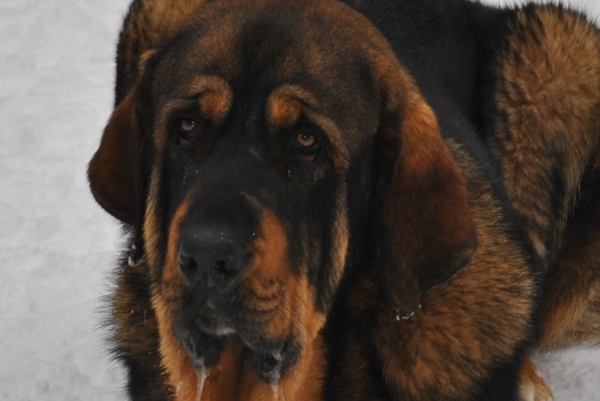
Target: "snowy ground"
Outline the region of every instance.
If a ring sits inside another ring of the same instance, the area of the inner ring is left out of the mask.
[[[119,26],[129,0],[0,0],[0,125],[4,133],[0,137],[0,400],[98,400],[113,401],[123,399],[123,375],[119,366],[109,360],[98,324],[102,296],[108,289],[107,277],[119,247],[119,232],[117,223],[95,204],[88,190],[85,174],[86,165],[97,146],[102,130],[111,110],[113,79],[113,57]],[[540,368],[552,386],[558,401],[595,400],[600,398],[600,350],[580,348],[537,358]],[[584,5],[596,15],[600,15],[600,0],[582,0],[573,4]]]

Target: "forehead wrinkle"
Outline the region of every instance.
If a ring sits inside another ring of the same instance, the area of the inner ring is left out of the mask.
[[[314,95],[309,91],[303,88],[299,85],[291,84],[284,84],[275,89],[271,94],[269,98],[270,101],[278,97],[287,97],[292,98],[299,101],[303,104],[309,107],[314,108],[319,106],[318,102]]]
[[[185,87],[187,91],[187,98],[191,99],[196,98],[204,93],[208,91],[220,91],[223,93],[228,93],[232,92],[231,87],[227,81],[221,77],[216,75],[211,75],[207,74],[193,77],[190,82],[185,84]]]
[[[156,73],[159,78],[157,84],[159,91],[163,93],[171,89],[185,86],[190,80],[199,75],[219,75],[230,79],[237,75],[245,67],[240,61],[240,56],[235,49],[242,35],[239,17],[229,12],[219,13],[212,19],[202,13],[193,16],[176,31],[161,49]]]

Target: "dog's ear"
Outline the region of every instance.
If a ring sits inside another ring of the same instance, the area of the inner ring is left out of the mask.
[[[93,196],[100,205],[109,213],[123,222],[134,226],[141,231],[145,206],[146,190],[144,164],[144,142],[143,128],[140,124],[142,114],[147,114],[149,109],[150,90],[152,73],[156,61],[154,57],[155,50],[145,52],[140,58],[140,71],[135,85],[120,102],[114,110],[104,131],[100,145],[90,162],[88,168],[88,178]]]
[[[118,219],[129,224],[133,224],[135,219],[135,193],[137,177],[136,157],[140,151],[141,135],[135,112],[134,93],[132,92],[125,97],[114,111],[104,131],[100,146],[91,160],[88,169],[88,177],[92,193],[99,204],[109,213]]]
[[[376,236],[378,243],[382,285],[386,296],[399,315],[408,318],[420,305],[421,295],[429,289],[443,283],[449,279],[469,261],[477,242],[475,229],[470,212],[466,182],[457,164],[442,137],[435,114],[425,101],[408,75],[399,72],[402,76],[390,79],[389,73],[383,83],[383,96],[379,128],[375,138],[376,160],[376,183],[377,189],[375,223]]]

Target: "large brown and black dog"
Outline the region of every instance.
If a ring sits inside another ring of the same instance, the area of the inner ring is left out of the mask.
[[[100,205],[124,223],[132,247],[118,269],[111,307],[115,352],[128,368],[131,400],[309,400],[548,400],[552,395],[527,357],[534,348],[550,349],[596,338],[600,294],[600,32],[581,15],[556,6],[527,6],[516,10],[490,8],[461,0],[383,0],[338,2],[331,0],[135,0],[125,21],[118,48],[115,109],[88,172],[92,191]]]

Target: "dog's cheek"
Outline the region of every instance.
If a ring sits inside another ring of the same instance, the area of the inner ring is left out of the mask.
[[[187,214],[189,207],[189,202],[184,201],[177,209],[171,223],[168,231],[166,259],[159,277],[158,282],[153,283],[152,294],[152,306],[157,318],[160,341],[159,348],[162,364],[169,376],[169,383],[175,388],[182,382],[188,382],[184,379],[189,376],[195,379],[196,375],[191,361],[173,334],[173,312],[179,304],[182,285],[182,278],[177,261],[177,251],[180,234],[179,229],[180,224]]]
[[[156,291],[160,292],[164,300],[170,304],[174,303],[179,299],[184,283],[182,274],[179,266],[177,254],[180,237],[180,225],[187,215],[189,208],[189,201],[185,199],[177,209],[171,222],[168,233],[166,258],[162,272],[161,280]]]
[[[287,339],[291,336],[298,337],[301,343],[312,340],[324,324],[325,315],[315,309],[315,290],[306,276],[304,268],[292,269],[290,258],[290,245],[288,241],[288,235],[281,221],[274,214],[264,211],[261,223],[260,236],[253,244],[253,264],[244,276],[242,285],[250,287],[251,291],[255,296],[252,301],[252,307],[257,310],[273,310],[274,314],[271,319],[261,323],[262,336],[272,340],[282,340]]]

